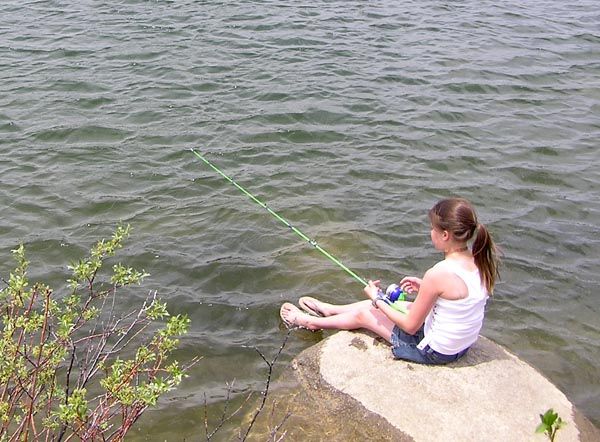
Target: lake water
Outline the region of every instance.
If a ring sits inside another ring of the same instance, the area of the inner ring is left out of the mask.
[[[167,1],[4,1],[0,6],[0,272],[5,278],[11,268],[10,250],[23,241],[32,264],[32,275],[60,286],[68,276],[66,265],[83,254],[95,241],[110,234],[121,220],[134,228],[122,257],[153,275],[123,300],[122,311],[137,305],[150,289],[157,289],[175,313],[187,312],[193,323],[177,357],[203,356],[179,390],[146,414],[137,431],[141,438],[179,440],[202,433],[204,400],[217,407],[226,395],[226,383],[235,379],[235,395],[262,388],[266,366],[253,347],[274,356],[285,334],[278,317],[279,304],[310,294],[335,303],[363,299],[360,285],[199,161],[189,150],[194,147],[360,275],[390,283],[405,275],[420,275],[439,258],[430,244],[426,211],[439,198],[457,194],[471,199],[504,251],[502,279],[489,306],[483,333],[533,365],[556,384],[596,425],[600,425],[600,309],[598,294],[600,249],[600,13],[595,2],[389,1]],[[280,367],[328,334],[299,332],[290,336]]]

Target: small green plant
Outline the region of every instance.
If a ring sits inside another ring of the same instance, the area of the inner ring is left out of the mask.
[[[140,283],[147,273],[117,263],[107,275],[102,272],[105,261],[121,248],[130,231],[129,226],[119,226],[110,240],[102,240],[92,247],[89,256],[70,266],[72,273],[66,293],[57,294],[45,284],[30,282],[27,275],[28,266],[23,245],[13,250],[17,265],[0,293],[0,441],[50,440],[55,441],[82,440],[120,441],[147,407],[155,405],[160,396],[176,387],[181,381],[186,371],[196,360],[184,367],[169,357],[179,342],[177,337],[187,332],[190,322],[186,315],[171,316],[163,303],[151,292],[139,309],[119,315],[118,295],[123,287]]]
[[[545,433],[550,441],[554,442],[556,435],[557,431],[566,425],[566,421],[565,423],[552,408],[540,415],[541,422],[536,429],[536,433]]]

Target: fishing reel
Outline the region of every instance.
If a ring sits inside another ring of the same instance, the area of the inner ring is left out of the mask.
[[[405,303],[396,301],[404,301],[406,298],[406,293],[396,284],[392,284],[387,287],[385,294],[382,290],[379,290],[377,297],[373,300],[373,304],[377,309],[376,301],[379,300],[383,301],[387,304],[394,309],[406,314],[408,313],[408,311]]]
[[[385,294],[390,303],[393,303],[397,301],[403,301],[406,299],[406,295],[404,291],[396,284],[390,284],[386,289]]]

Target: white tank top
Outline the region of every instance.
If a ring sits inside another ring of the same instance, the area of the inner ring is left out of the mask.
[[[428,345],[437,352],[448,355],[453,355],[471,346],[477,339],[483,323],[485,305],[489,296],[487,290],[481,281],[479,270],[467,271],[455,262],[444,260],[435,265],[455,274],[464,281],[468,291],[467,298],[452,300],[444,299],[439,297],[425,320],[424,329],[424,339],[419,343],[418,348],[423,349]]]

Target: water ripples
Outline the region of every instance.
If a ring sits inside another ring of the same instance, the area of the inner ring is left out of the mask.
[[[181,355],[206,354],[184,389],[186,417],[198,423],[202,391],[208,391],[210,402],[222,400],[225,381],[238,377],[241,391],[260,387],[260,361],[249,347],[258,342],[266,353],[277,350],[282,336],[277,317],[279,303],[310,293],[338,302],[360,299],[360,286],[195,159],[188,149],[195,147],[359,274],[391,282],[400,275],[421,273],[437,259],[428,245],[427,210],[437,198],[458,193],[473,200],[506,252],[502,280],[489,309],[485,333],[537,366],[598,424],[600,378],[593,367],[600,365],[597,289],[599,196],[598,143],[600,138],[599,13],[591,0],[568,5],[557,1],[497,4],[489,1],[442,4],[434,2],[318,2],[307,6],[288,1],[216,2],[48,2],[8,0],[0,8],[5,23],[0,26],[0,201],[4,215],[0,223],[0,251],[9,270],[9,250],[23,240],[42,268],[36,274],[60,285],[66,278],[62,256],[74,259],[93,241],[109,233],[120,220],[134,225],[132,244],[123,254],[153,274],[147,288],[157,288],[176,310],[189,313],[194,324]],[[301,335],[291,341],[284,356],[288,359],[323,335]],[[175,414],[166,402],[155,421],[165,423]],[[246,366],[243,376],[232,368]]]

